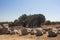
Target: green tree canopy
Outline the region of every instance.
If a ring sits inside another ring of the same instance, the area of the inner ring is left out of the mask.
[[[17,19],[19,20],[15,20],[15,24],[16,22],[18,25],[17,21],[24,27],[28,26],[29,27],[37,26],[37,27],[41,25],[41,24],[45,22],[45,16],[43,14],[39,14],[29,15],[28,16],[25,14],[24,14]]]

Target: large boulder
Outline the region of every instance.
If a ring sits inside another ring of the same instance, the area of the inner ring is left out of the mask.
[[[0,29],[0,34],[2,34],[2,29]]]
[[[56,28],[52,28],[52,31],[56,33],[57,35],[58,30]]]
[[[16,33],[14,31],[10,31],[10,35],[14,35]]]
[[[60,28],[60,26],[55,27],[58,29]]]
[[[39,30],[44,34],[46,34],[46,31],[42,28],[38,28],[35,30]]]
[[[10,28],[8,29],[10,33],[10,35],[11,35],[15,34],[14,29],[15,28]]]
[[[51,31],[53,29],[49,27],[43,30],[47,31],[45,32]]]
[[[42,36],[43,34],[44,33],[40,30],[36,30],[37,32],[36,31],[36,36]]]
[[[58,34],[52,31],[48,31],[48,37],[56,37],[57,35]]]
[[[6,28],[2,28],[4,29],[0,29],[0,34],[10,34],[10,31]]]
[[[27,28],[28,33],[30,33],[32,29],[31,28]]]
[[[46,34],[46,31],[44,30],[42,30],[43,34]]]
[[[56,33],[60,34],[60,28],[58,28],[58,32]]]
[[[31,35],[34,35],[36,32],[35,28],[34,30],[33,28],[30,32]]]
[[[24,35],[28,35],[28,32],[26,28],[22,28],[21,30],[21,34]]]

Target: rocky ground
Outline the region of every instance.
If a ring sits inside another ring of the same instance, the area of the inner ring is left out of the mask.
[[[27,35],[23,36],[15,35],[0,35],[0,40],[60,40],[60,35],[59,33],[57,37],[47,37],[48,34],[46,34],[48,33],[44,34],[41,36],[36,37],[35,35]],[[51,27],[55,27],[56,25],[52,26],[48,26]],[[46,25],[45,28],[47,27]]]

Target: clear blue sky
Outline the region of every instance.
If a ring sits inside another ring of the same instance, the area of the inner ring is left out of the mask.
[[[60,21],[60,0],[0,0],[0,22],[5,21],[13,21],[23,14],[27,14],[28,15],[33,14],[37,14],[41,13],[41,14],[45,15],[46,19],[47,20],[56,21]]]

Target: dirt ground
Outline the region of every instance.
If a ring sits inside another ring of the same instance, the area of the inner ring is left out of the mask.
[[[56,37],[47,37],[47,35],[45,34],[42,36],[37,37],[34,35],[28,35],[24,36],[12,35],[0,35],[0,40],[60,40],[60,35],[59,35]]]

